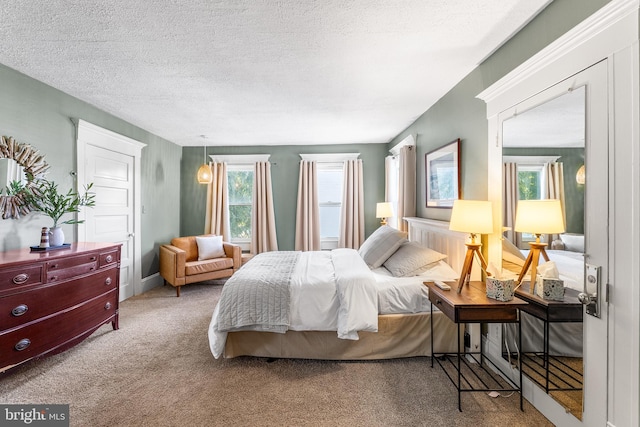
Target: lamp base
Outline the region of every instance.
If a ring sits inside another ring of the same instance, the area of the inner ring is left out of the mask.
[[[541,254],[548,263],[549,258],[546,252],[545,248],[548,244],[537,241],[535,242],[528,242],[531,248],[523,266],[522,270],[519,275],[517,282],[520,285],[522,281],[528,270],[530,266],[531,268],[530,293],[533,293],[535,284],[535,280],[537,275],[537,267],[539,263],[539,258]]]
[[[486,271],[487,266],[486,262],[479,249],[482,245],[478,243],[466,243],[467,250],[461,274],[459,279],[457,293],[461,293],[464,283],[468,284],[470,280],[473,263],[474,256],[477,256],[480,262],[482,269]]]

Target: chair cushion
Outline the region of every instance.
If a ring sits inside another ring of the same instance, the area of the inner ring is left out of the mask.
[[[216,259],[197,261],[187,262],[185,265],[185,275],[189,276],[192,275],[203,274],[216,271],[233,268],[233,258],[216,258]]]
[[[196,236],[196,240],[198,251],[198,260],[205,260],[222,257],[226,256],[223,246],[222,236]]]

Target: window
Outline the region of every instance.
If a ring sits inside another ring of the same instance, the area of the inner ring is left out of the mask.
[[[397,229],[399,224],[397,215],[398,211],[399,195],[399,155],[389,156],[386,164],[388,169],[387,172],[387,191],[386,200],[392,204],[392,209],[394,213],[394,217],[387,218],[387,224],[392,227]]]
[[[254,171],[254,164],[257,162],[263,162],[269,160],[270,155],[214,155],[210,158],[215,162],[223,162],[227,164],[227,180],[230,239],[231,243],[239,245],[244,252],[251,250]]]
[[[232,243],[243,243],[250,244],[251,240],[251,228],[254,172],[252,165],[227,165],[227,173],[229,205],[230,239]]]
[[[336,248],[339,238],[341,209],[343,186],[343,164],[318,163],[317,168],[317,176],[320,224],[321,249],[325,249]]]
[[[543,165],[518,165],[517,169],[518,173],[518,193],[519,200],[538,200],[542,198],[542,192],[543,184],[542,180],[543,174]],[[522,232],[522,242],[535,241],[536,238],[534,234]]]
[[[343,190],[344,170],[344,161],[358,158],[359,153],[323,153],[321,154],[300,154],[302,160],[316,161],[317,196],[318,194],[320,221],[320,228],[321,250],[327,250],[337,248],[339,240]]]

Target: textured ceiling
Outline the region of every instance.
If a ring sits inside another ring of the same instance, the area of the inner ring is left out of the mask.
[[[246,145],[372,143],[387,142],[403,130],[500,45],[539,12],[550,0],[190,0],[141,0],[15,0],[0,3],[0,62],[179,145]]]

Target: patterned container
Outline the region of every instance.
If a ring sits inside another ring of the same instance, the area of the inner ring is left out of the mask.
[[[514,295],[515,283],[513,279],[502,280],[489,277],[486,280],[486,293],[487,297],[501,301],[509,301],[513,299]]]
[[[547,300],[564,301],[564,296],[565,290],[563,281],[558,279],[548,279],[538,276],[536,282],[534,293],[541,298]]]

